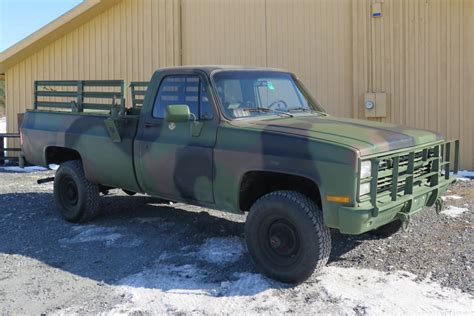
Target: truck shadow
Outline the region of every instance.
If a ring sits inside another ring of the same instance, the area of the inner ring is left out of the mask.
[[[172,206],[154,204],[155,199],[144,196],[131,197],[120,195],[105,196],[102,200],[105,214],[88,223],[79,225],[66,222],[56,214],[52,193],[18,193],[0,195],[0,229],[2,233],[0,253],[26,256],[67,272],[108,284],[165,290],[202,290],[217,296],[239,296],[252,295],[270,288],[285,288],[289,286],[264,277],[256,271],[247,252],[243,237],[245,216],[230,215],[196,207],[179,204]],[[334,233],[334,245],[330,262],[338,261],[343,254],[358,246],[361,240]]]

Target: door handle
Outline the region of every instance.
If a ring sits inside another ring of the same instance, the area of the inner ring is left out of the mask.
[[[160,126],[160,124],[158,123],[149,122],[145,122],[144,125],[145,128],[156,127]]]

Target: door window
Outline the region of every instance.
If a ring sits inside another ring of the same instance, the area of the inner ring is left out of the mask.
[[[213,112],[211,104],[210,105],[207,89],[207,85],[201,80],[199,76],[193,75],[188,76],[168,76],[163,79],[156,97],[153,110],[153,117],[158,118],[165,118],[165,110],[167,106],[177,104],[184,104],[188,106],[191,112],[198,120],[211,120],[213,117]]]

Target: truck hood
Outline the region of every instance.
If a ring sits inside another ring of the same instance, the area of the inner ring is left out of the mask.
[[[431,143],[443,139],[440,134],[430,131],[411,128],[394,124],[382,123],[365,120],[350,119],[327,116],[306,115],[302,116],[297,116],[290,118],[280,118],[264,120],[250,120],[235,121],[232,123],[244,128],[256,129],[266,132],[270,132],[309,138],[323,140],[349,146],[358,150],[362,156],[401,149],[414,146]]]

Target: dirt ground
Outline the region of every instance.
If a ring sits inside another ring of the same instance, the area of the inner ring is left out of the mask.
[[[242,239],[245,217],[181,204],[169,205],[156,204],[156,199],[145,196],[128,197],[116,189],[102,199],[104,214],[89,223],[81,225],[70,224],[61,219],[55,210],[51,184],[36,185],[36,179],[54,175],[52,171],[25,173],[0,171],[0,314],[7,314],[138,314],[175,313],[209,314],[220,313],[333,313],[337,314],[424,313],[472,313],[474,309],[474,233],[474,181],[459,181],[451,187],[446,199],[446,212],[437,216],[432,208],[415,215],[410,233],[399,233],[387,239],[378,239],[370,235],[348,236],[332,232],[333,248],[329,264],[315,282],[290,286],[267,279],[256,272]]]

